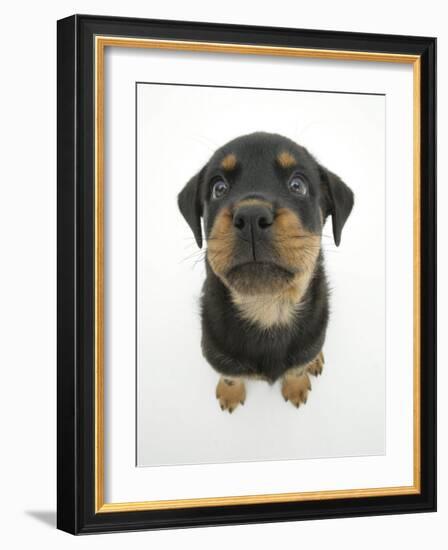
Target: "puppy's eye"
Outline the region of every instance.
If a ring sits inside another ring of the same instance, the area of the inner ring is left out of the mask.
[[[227,193],[229,189],[229,185],[222,179],[219,179],[214,182],[212,189],[212,198],[214,199],[218,199],[222,197]]]
[[[299,175],[294,175],[290,180],[288,184],[290,191],[295,194],[304,197],[308,194],[308,186],[306,181],[303,177]]]

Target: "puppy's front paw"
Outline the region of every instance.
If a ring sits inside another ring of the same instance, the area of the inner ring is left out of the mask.
[[[307,372],[317,377],[318,376],[322,374],[324,362],[324,357],[322,352],[320,352],[316,358],[307,366]]]
[[[228,410],[231,414],[239,404],[243,405],[246,397],[246,391],[244,381],[240,378],[221,377],[216,388],[216,396],[223,411]]]
[[[308,393],[311,389],[311,383],[308,374],[302,369],[295,371],[293,370],[289,372],[283,377],[282,388],[282,394],[286,402],[289,401],[297,408],[303,403],[304,405],[307,401]]]

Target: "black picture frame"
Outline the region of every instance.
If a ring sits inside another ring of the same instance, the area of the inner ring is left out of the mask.
[[[58,21],[58,87],[57,91],[58,139],[57,167],[58,187],[58,350],[57,415],[58,457],[57,527],[72,534],[281,521],[436,511],[436,132],[436,38],[203,23],[79,15],[75,15]],[[94,234],[95,230],[94,63],[93,46],[96,35],[238,44],[396,54],[420,56],[420,145],[421,289],[420,335],[421,339],[420,420],[421,432],[420,445],[421,477],[419,494],[396,495],[302,501],[152,510],[119,511],[98,513],[95,509],[95,404],[94,351],[95,295],[94,267],[95,257]]]

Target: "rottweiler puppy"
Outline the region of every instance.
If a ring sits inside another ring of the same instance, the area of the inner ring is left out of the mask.
[[[178,196],[178,206],[193,233],[199,249],[203,246],[203,231],[207,243],[206,258],[206,275],[201,298],[202,336],[202,351],[208,362],[221,376],[216,389],[216,395],[222,409],[231,412],[246,399],[245,378],[258,378],[272,383],[280,378],[283,398],[297,407],[306,402],[311,385],[309,375],[317,376],[322,372],[324,360],[322,351],[329,317],[328,289],[321,243],[322,230],[327,217],[331,216],[335,244],[340,245],[341,233],[354,204],[354,194],[339,177],[321,165],[306,149],[287,138],[276,134],[257,132],[234,139],[217,150],[203,168],[191,178]]]

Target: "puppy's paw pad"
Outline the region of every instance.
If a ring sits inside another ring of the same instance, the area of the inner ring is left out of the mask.
[[[297,408],[302,404],[307,403],[308,394],[311,389],[310,377],[305,373],[299,376],[295,375],[287,375],[283,378],[282,387],[282,394],[285,400],[288,401]]]
[[[227,410],[230,414],[241,404],[243,406],[246,398],[246,391],[244,381],[239,379],[230,379],[224,377],[220,379],[216,388],[216,397],[219,401],[220,406],[223,411]]]
[[[320,352],[318,356],[316,358],[307,368],[307,372],[316,377],[322,374],[323,370],[324,362],[324,357],[322,352]]]

